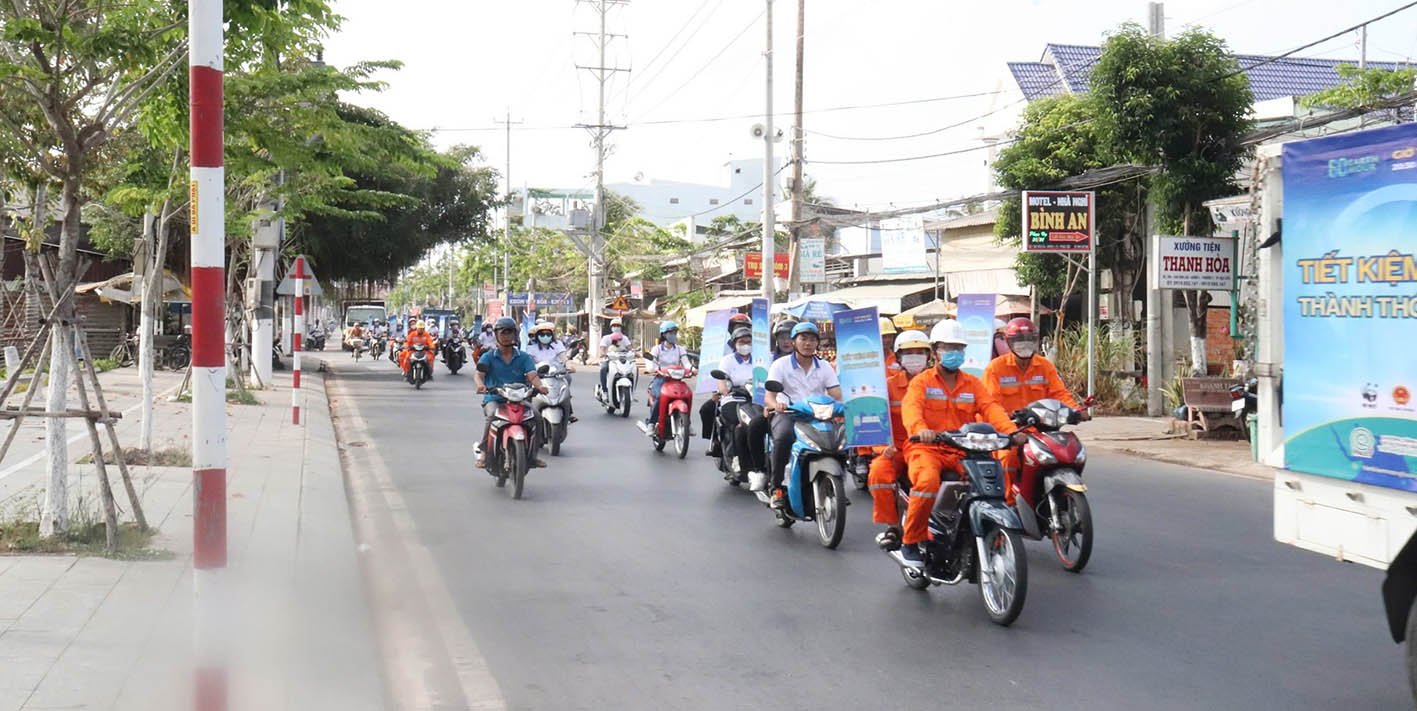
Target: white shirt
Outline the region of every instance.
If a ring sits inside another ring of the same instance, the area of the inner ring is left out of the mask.
[[[687,356],[686,352],[681,346],[664,342],[655,346],[650,353],[651,361],[659,367],[676,367],[683,364]]]
[[[721,359],[717,368],[729,376],[730,385],[752,386],[754,368],[751,356],[741,357],[735,354],[728,354]]]
[[[558,359],[566,350],[565,346],[558,341],[553,340],[551,344],[543,346],[539,341],[533,341],[525,350],[538,365],[545,363],[555,363]]]
[[[820,358],[815,358],[812,366],[804,369],[798,362],[795,354],[790,354],[781,357],[774,361],[769,368],[768,379],[783,384],[783,394],[793,402],[801,402],[812,395],[826,394],[829,389],[839,387],[839,381],[833,366]]]

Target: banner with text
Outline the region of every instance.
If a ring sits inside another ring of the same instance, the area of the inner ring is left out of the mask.
[[[832,318],[837,339],[837,369],[845,406],[846,443],[847,447],[866,446],[888,446],[892,443],[889,401],[879,325],[879,314],[876,306],[870,308],[837,312]]]
[[[962,370],[976,376],[981,376],[992,357],[994,324],[997,299],[996,294],[960,294],[957,301],[957,319],[964,331],[967,344],[965,353],[966,357]]]
[[[1094,227],[1094,193],[1088,192],[1024,191],[1022,197],[1023,250],[1035,252],[1091,252]]]
[[[926,248],[926,238],[922,216],[916,215],[907,217],[882,220],[880,224],[880,233],[882,257],[882,268],[885,273],[916,273],[933,271],[933,266],[928,260]]]
[[[749,279],[761,279],[763,275],[762,252],[747,252],[744,258],[744,278]],[[789,255],[783,252],[774,252],[774,277],[788,279],[790,264]]]
[[[718,381],[711,376],[711,371],[717,368],[722,358],[730,349],[727,343],[729,319],[737,312],[733,309],[711,311],[705,315],[700,348],[699,363],[699,374],[695,392],[699,394],[716,391]]]
[[[766,299],[754,299],[751,304],[750,313],[753,335],[753,357],[754,373],[753,394],[754,402],[760,405],[764,403],[766,391],[765,386],[772,355],[772,346],[770,338],[769,304]]]
[[[826,281],[825,262],[825,239],[820,237],[810,238],[802,238],[799,244],[800,272],[800,281],[804,283],[822,283]]]
[[[1411,391],[1417,388],[1417,360],[1404,350],[1417,341],[1417,244],[1411,225],[1417,213],[1417,123],[1285,144],[1283,156],[1284,357],[1283,412],[1285,467],[1292,470],[1417,492],[1417,408]]]

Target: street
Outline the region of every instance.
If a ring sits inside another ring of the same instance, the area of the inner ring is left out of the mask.
[[[517,501],[472,465],[472,444],[483,428],[471,372],[451,377],[440,364],[435,380],[416,393],[387,361],[354,361],[329,352],[336,419],[357,414],[373,439],[360,448],[383,461],[471,639],[477,643],[509,709],[911,708],[1025,704],[1066,709],[1410,709],[1402,650],[1388,638],[1379,596],[1380,572],[1276,544],[1271,537],[1271,483],[1096,452],[1086,473],[1098,535],[1092,561],[1081,576],[1062,571],[1044,542],[1029,542],[1029,596],[1021,618],[1009,629],[990,624],[973,585],[913,592],[873,542],[869,496],[853,490],[846,539],[835,552],[820,548],[810,524],[782,531],[749,493],[725,485],[696,437],[686,462],[656,452],[630,421],[604,414],[592,398],[593,368],[575,376],[577,415],[562,455],[528,476],[525,500]],[[631,417],[644,417],[643,382]]]

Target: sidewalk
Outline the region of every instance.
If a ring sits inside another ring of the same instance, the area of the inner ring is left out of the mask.
[[[1249,442],[1245,440],[1189,439],[1183,434],[1172,434],[1169,419],[1159,418],[1108,416],[1080,424],[1074,429],[1087,447],[1121,453],[1176,464],[1214,470],[1252,478],[1272,480],[1275,470],[1252,460]]]
[[[290,425],[290,374],[276,373],[276,390],[256,392],[260,406],[228,405],[228,567],[231,709],[380,709],[388,706],[364,598],[357,551],[322,377],[306,377],[305,427]],[[149,522],[160,531],[153,547],[171,552],[171,559],[135,561],[63,556],[0,556],[0,710],[69,708],[190,709],[190,661],[192,647],[192,488],[189,468],[135,467],[133,472]],[[44,478],[43,461],[23,462],[40,444],[22,432],[20,441],[31,447],[11,453],[0,472],[0,507],[29,506]],[[161,400],[156,408],[154,447],[189,447],[191,405]],[[136,370],[124,369],[100,375],[114,410],[136,403]],[[97,498],[92,465],[76,465],[71,486],[94,506]],[[136,446],[138,422],[130,415],[118,427],[124,446]],[[69,431],[83,438],[69,449],[75,460],[89,452],[86,430],[75,422]],[[159,373],[159,393],[177,384],[182,374]]]

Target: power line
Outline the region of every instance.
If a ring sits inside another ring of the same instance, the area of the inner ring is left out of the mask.
[[[757,15],[735,35],[715,54],[686,80],[664,97],[652,107],[640,115],[648,115],[679,93],[710,67],[751,29],[756,25],[758,21],[766,14],[766,9]]]
[[[808,130],[804,132],[809,134],[836,140],[857,141],[890,141],[911,139],[933,135],[949,130],[969,125],[989,116],[1004,111],[1027,101],[1026,98],[1015,101],[976,117],[934,129],[917,133],[894,136],[872,137],[858,137],[840,136],[818,131]]]
[[[1367,25],[1377,22],[1411,8],[1417,5],[1417,0],[1401,6],[1383,14],[1339,31],[1315,41],[1306,44],[1274,57],[1270,57],[1256,63],[1243,67],[1219,77],[1219,80],[1227,79],[1249,71],[1256,68],[1270,64],[1289,57],[1299,52],[1363,28]]]
[[[694,35],[681,45],[675,51],[653,76],[648,75],[649,70],[662,55],[675,43],[685,30],[689,28],[702,10],[707,6],[710,0],[704,0],[674,34],[646,64],[639,74],[634,74],[624,87],[616,93],[615,98],[626,95],[640,77],[645,77],[645,83],[641,85],[641,90],[653,83],[674,60],[682,50],[692,43]],[[724,0],[719,0],[711,12],[707,15],[711,17]]]

